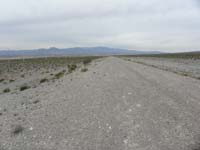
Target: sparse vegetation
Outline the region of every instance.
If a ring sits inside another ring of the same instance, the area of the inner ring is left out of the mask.
[[[93,59],[88,58],[84,60],[83,61],[84,66],[85,65],[90,63],[92,60]]]
[[[33,100],[33,104],[36,104],[40,102],[39,100],[35,100],[34,102]]]
[[[77,65],[75,64],[69,64],[68,67],[68,72],[70,73],[76,69],[77,67]]]
[[[24,59],[10,59],[9,61],[5,59],[6,60],[0,60],[0,73],[3,75],[14,74],[18,75],[21,74],[21,77],[25,78],[25,73],[31,70],[40,71],[38,70],[44,69],[45,72],[49,72],[50,70],[48,69],[55,69],[59,67],[64,67],[69,64],[75,64],[82,63],[87,64],[91,62],[91,61],[101,57],[93,56],[90,56],[86,57],[56,57],[38,58],[29,58],[22,60]],[[0,79],[0,82],[2,82],[5,80]]]
[[[55,78],[59,79],[59,78],[63,77],[65,72],[67,71],[64,70],[60,72],[56,74],[55,73]]]
[[[82,67],[81,72],[87,72],[89,70],[87,68],[83,68]]]
[[[16,80],[10,79],[9,82],[11,83],[15,81]]]
[[[6,79],[0,79],[0,83],[4,81]]]
[[[9,90],[11,89],[7,88],[2,91],[5,93],[9,93],[11,91]]]
[[[22,91],[26,90],[30,88],[31,87],[27,85],[23,85],[20,87],[20,91]]]
[[[16,117],[19,115],[16,113],[14,113],[13,116]]]
[[[176,58],[189,59],[195,59],[193,60],[198,59],[200,59],[200,52],[186,52],[184,53],[174,53],[158,54],[153,54],[137,55],[129,55],[123,56],[121,57],[126,57],[130,58],[128,57],[134,57],[132,58],[137,57],[151,57],[166,58],[174,58],[178,59]]]
[[[0,85],[5,84],[5,86],[10,84],[14,82],[12,89],[16,89],[16,87],[19,91],[23,91],[32,87],[32,88],[37,87],[37,81],[35,78],[37,75],[39,80],[38,82],[41,83],[47,82],[51,80],[52,81],[53,81],[60,78],[64,76],[65,72],[66,71],[60,71],[65,68],[67,72],[70,73],[77,69],[82,63],[85,65],[91,62],[91,61],[101,57],[91,56],[93,57],[90,56],[86,57],[58,57],[36,58],[32,58],[18,59],[20,58],[12,59],[8,59],[10,60],[4,59],[0,60]],[[1,92],[2,94],[3,92],[3,88]],[[24,86],[23,84],[27,84]],[[21,83],[22,85],[20,88]],[[44,73],[44,75],[41,74]],[[67,70],[66,68],[67,65]]]
[[[14,126],[12,133],[13,135],[17,135],[23,132],[24,128],[20,125],[15,125],[17,126]]]
[[[177,73],[183,76],[189,76],[189,74],[184,72],[180,72],[182,73]]]
[[[48,82],[49,80],[46,78],[44,78],[40,80],[40,83]]]
[[[149,66],[163,70],[172,72],[178,74],[182,76],[198,79],[200,79],[199,75],[198,66],[200,58],[200,52],[185,52],[187,53],[182,53],[164,54],[160,54],[142,55],[134,55],[118,56],[126,60],[132,59],[132,63],[133,62]],[[191,69],[190,66],[196,68],[196,72],[195,69]]]

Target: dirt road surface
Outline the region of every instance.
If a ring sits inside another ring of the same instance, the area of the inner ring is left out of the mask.
[[[15,94],[0,94],[0,149],[3,150],[196,150],[200,149],[200,81],[162,70],[113,57],[108,57],[101,60],[90,65],[87,72],[81,72],[77,71],[60,79],[53,83],[45,83],[38,87],[34,88]]]

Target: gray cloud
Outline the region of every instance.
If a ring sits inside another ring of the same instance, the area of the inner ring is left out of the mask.
[[[200,37],[200,10],[196,0],[192,1],[184,0],[170,0],[166,1],[162,0],[86,0],[74,0],[72,1],[60,0],[4,0],[0,6],[0,49],[8,48],[19,49],[28,49],[33,48],[54,46],[61,47],[84,46],[107,46],[133,49],[150,50],[150,49],[168,51],[187,51],[200,49],[200,45],[198,40]]]

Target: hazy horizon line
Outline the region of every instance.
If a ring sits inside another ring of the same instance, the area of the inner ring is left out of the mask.
[[[51,46],[47,47],[43,47],[33,48],[28,48],[18,49],[20,48],[12,49],[13,48],[0,49],[0,53],[2,51],[27,51],[40,50],[45,49],[43,50],[48,50],[53,48],[58,49],[65,49],[80,48],[104,48],[119,49],[123,50],[138,51],[147,51],[145,52],[152,51],[160,52],[169,53],[174,53],[189,52],[195,52],[200,51],[200,50],[187,50],[189,51],[184,50],[180,50],[172,52],[169,51],[171,50],[164,50],[160,49],[162,50],[146,49],[137,49],[133,48],[135,49],[116,47],[102,46],[82,46],[62,47]]]

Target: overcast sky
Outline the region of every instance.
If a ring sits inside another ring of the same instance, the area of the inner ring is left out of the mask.
[[[0,49],[29,49],[55,47],[62,48],[82,46],[104,46],[120,48],[143,50],[156,50],[173,52],[180,51],[189,51],[200,50],[200,0],[0,0]]]

